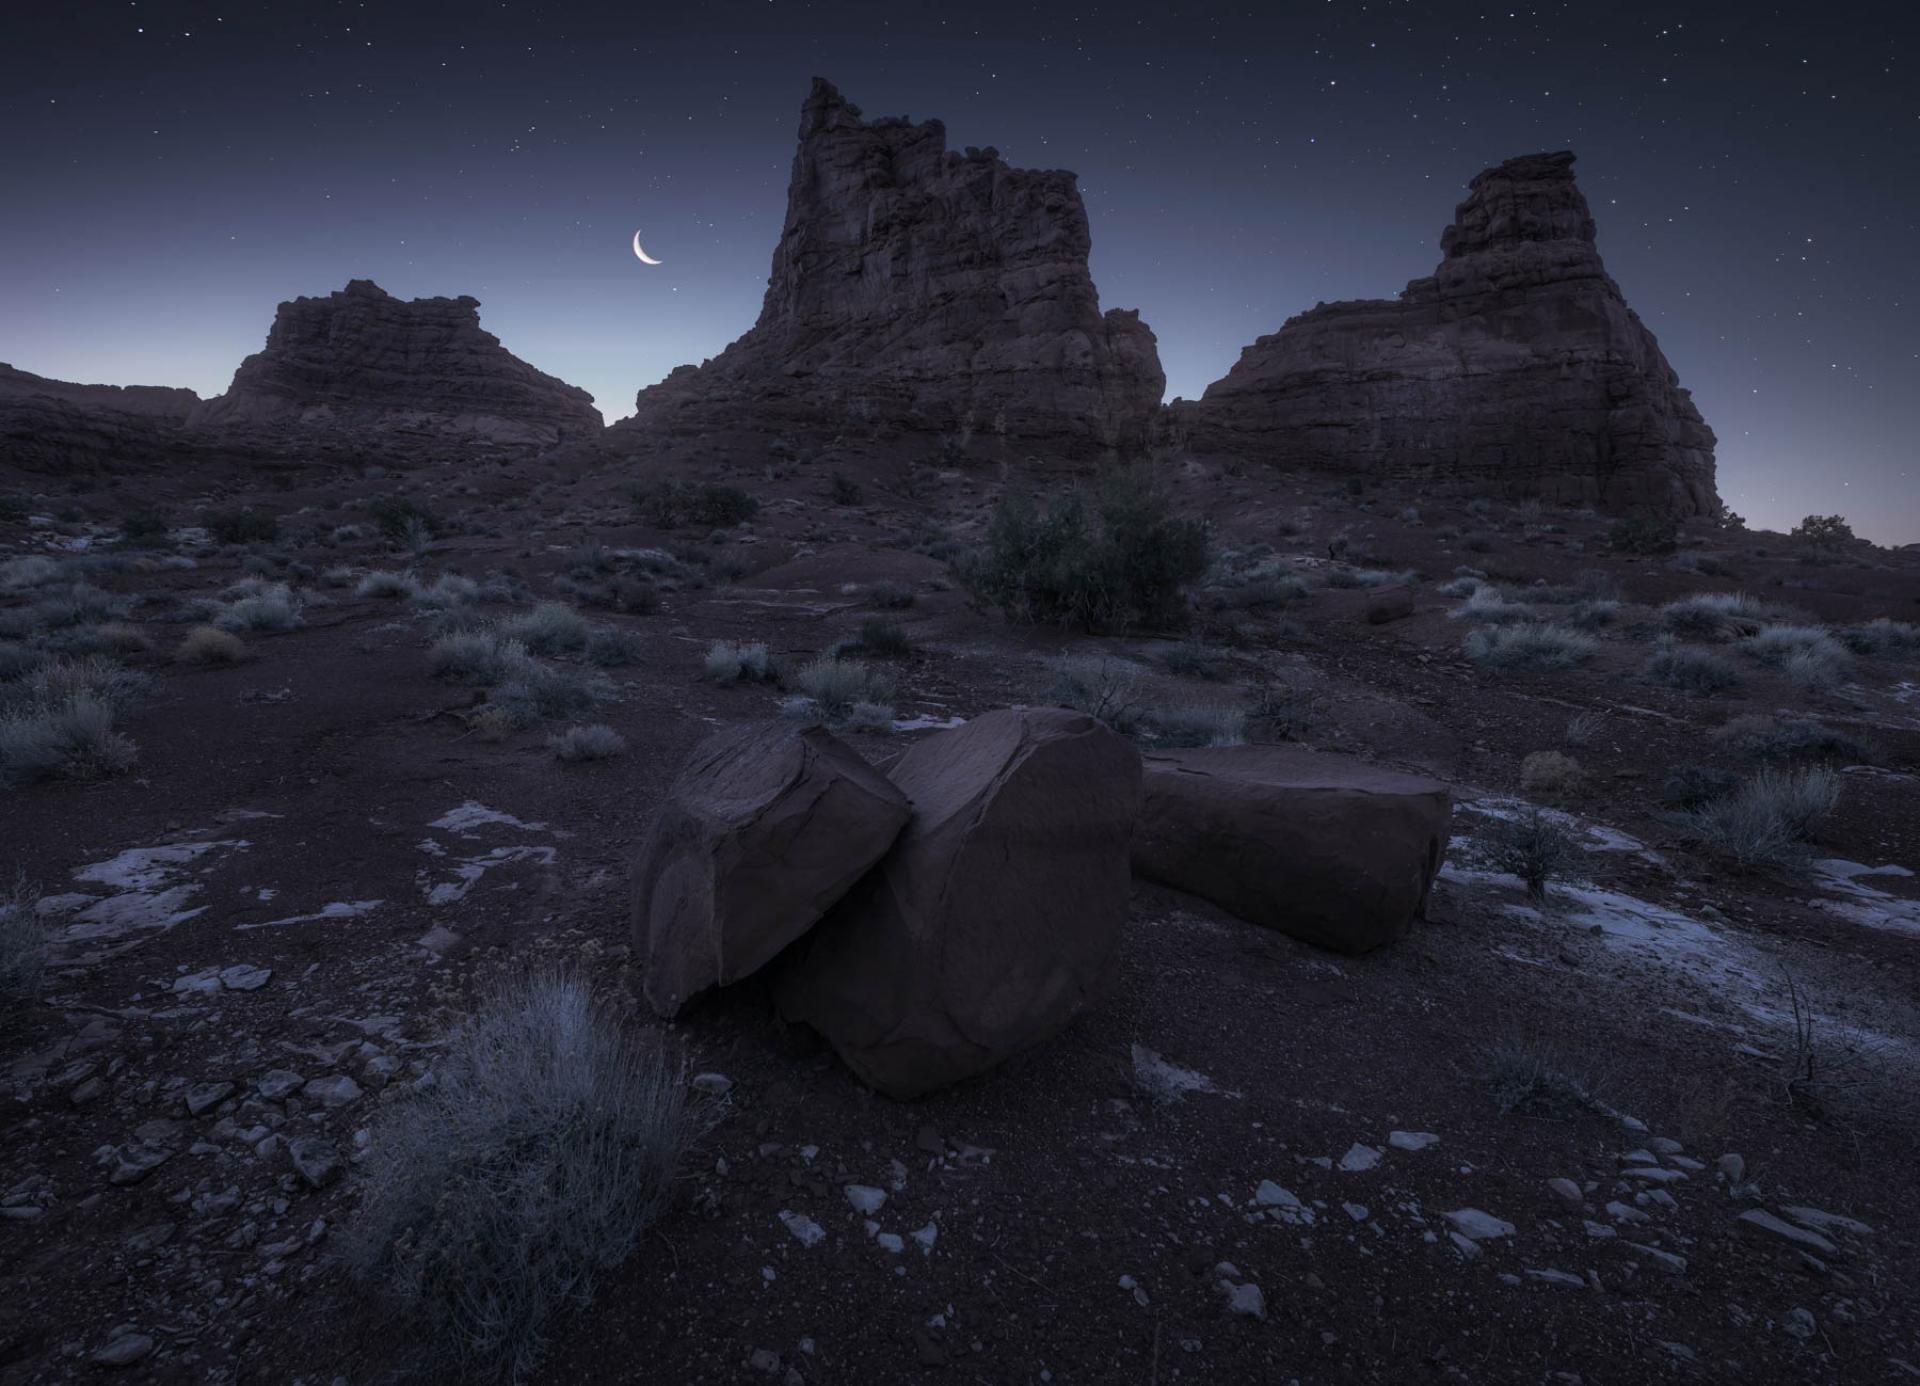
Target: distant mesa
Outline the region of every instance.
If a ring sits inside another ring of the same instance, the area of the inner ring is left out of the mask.
[[[638,395],[636,415],[614,428],[615,440],[732,433],[936,443],[962,456],[1097,457],[1144,451],[1165,387],[1154,336],[1133,312],[1102,311],[1087,265],[1091,241],[1087,215],[1072,172],[1013,169],[991,149],[949,151],[941,121],[862,120],[860,111],[825,80],[816,79],[802,109],[785,219],[759,318],[747,333],[700,367],[684,367]]]
[[[158,387],[79,384],[49,379],[0,363],[0,462],[28,472],[56,473],[109,460],[135,465],[154,463],[164,458],[199,398],[192,390]]]
[[[1595,248],[1595,223],[1573,177],[1574,154],[1563,152],[1518,157],[1478,174],[1441,240],[1443,259],[1432,277],[1411,281],[1399,299],[1324,303],[1248,346],[1233,369],[1194,402],[1177,401],[1170,411],[1170,440],[1197,455],[1243,458],[1290,469],[1317,469],[1411,480],[1458,480],[1559,501],[1682,514],[1716,513],[1714,438],[1654,340],[1607,273]]]
[[[365,435],[389,446],[405,435],[485,441],[505,446],[541,448],[598,434],[604,425],[587,392],[539,371],[510,353],[479,325],[478,301],[471,297],[400,300],[367,280],[352,280],[344,290],[322,297],[300,297],[280,304],[263,350],[243,360],[227,392],[198,406],[187,420],[193,429]]]

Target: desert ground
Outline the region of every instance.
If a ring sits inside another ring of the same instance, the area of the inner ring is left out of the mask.
[[[376,1134],[432,1075],[447,1034],[504,978],[565,966],[684,1065],[698,1127],[659,1219],[581,1308],[558,1317],[531,1380],[669,1382],[1857,1382],[1920,1379],[1920,1248],[1911,1214],[1920,1196],[1920,882],[1920,554],[1686,521],[1670,551],[1594,512],[1390,485],[1163,464],[1155,478],[1177,513],[1209,521],[1211,558],[1184,627],[1106,634],[1006,620],[955,576],[1009,483],[1004,470],[786,456],[679,468],[758,502],[739,523],[679,522],[634,497],[633,471],[591,460],[16,480],[0,515],[0,611],[9,683],[80,663],[115,713],[103,752],[0,790],[0,871],[16,882],[11,918],[45,930],[45,976],[0,1015],[0,1381],[382,1382],[437,1367],[412,1324],[340,1267]],[[1158,886],[1137,883],[1112,993],[1055,1039],[978,1078],[908,1104],[866,1091],[815,1036],[778,1022],[758,979],[706,996],[665,1025],[639,1001],[630,927],[632,859],[686,751],[714,727],[782,718],[809,661],[835,648],[869,668],[868,708],[839,734],[875,764],[988,709],[1084,700],[1091,680],[1139,715],[1136,735],[1293,741],[1450,784],[1452,841],[1425,917],[1403,941],[1357,958],[1325,952]],[[1814,778],[1832,804],[1779,852],[1735,853],[1712,813],[1757,776]],[[560,691],[520,717],[432,651],[449,633],[517,629]],[[1535,899],[1498,850],[1515,822],[1547,823],[1572,848]],[[765,646],[770,678],[715,679],[714,645]],[[1544,625],[1579,638],[1534,668],[1500,634]]]

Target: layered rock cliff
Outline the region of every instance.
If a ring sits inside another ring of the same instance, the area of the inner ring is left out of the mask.
[[[53,380],[0,364],[0,464],[34,472],[60,473],[103,466],[148,464],[163,458],[178,443],[184,423],[200,398],[191,390],[162,387],[93,385]]]
[[[517,359],[479,325],[478,301],[470,297],[398,300],[368,280],[352,280],[343,290],[324,297],[302,297],[280,304],[264,349],[242,361],[227,392],[200,405],[188,419],[193,428],[214,432],[321,436],[336,441],[360,441],[382,453],[397,455],[477,440],[518,448],[541,448],[599,434],[603,423],[588,394]]]
[[[993,150],[948,151],[941,121],[868,120],[829,83],[816,79],[802,110],[785,220],[757,324],[719,356],[639,392],[635,418],[616,428],[620,437],[754,432],[799,437],[915,435],[973,454],[1094,456],[1143,448],[1165,386],[1153,334],[1134,312],[1101,312],[1088,267],[1090,228],[1073,173],[1010,168]]]
[[[1573,153],[1521,156],[1478,174],[1441,240],[1443,259],[1433,276],[1412,281],[1398,299],[1324,303],[1248,346],[1228,375],[1170,411],[1172,439],[1197,454],[1248,458],[1283,466],[1416,479],[1457,479],[1548,499],[1681,514],[1717,512],[1712,435],[1647,329],[1607,273],[1595,247],[1595,223],[1572,172]]]

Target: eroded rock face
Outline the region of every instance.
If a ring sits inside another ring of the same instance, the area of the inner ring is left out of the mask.
[[[1012,169],[991,150],[948,151],[941,121],[868,120],[830,84],[816,78],[802,113],[785,218],[759,320],[719,356],[639,392],[635,418],[616,428],[622,440],[749,431],[795,439],[904,436],[969,456],[1084,456],[1141,449],[1165,388],[1153,334],[1134,312],[1101,312],[1088,268],[1090,227],[1072,172]]]
[[[35,472],[59,473],[102,466],[138,465],[162,460],[177,443],[188,414],[201,401],[193,391],[163,387],[92,385],[53,380],[0,364],[0,464]]]
[[[1412,479],[1457,479],[1545,499],[1678,514],[1715,513],[1714,439],[1648,330],[1627,304],[1596,252],[1594,220],[1573,178],[1571,152],[1523,156],[1478,174],[1442,238],[1443,260],[1432,277],[1411,281],[1399,299],[1323,303],[1246,348],[1228,375],[1171,411],[1172,439],[1199,454],[1249,458],[1284,466]]]
[[[888,776],[913,801],[914,815],[889,855],[784,959],[775,990],[781,1013],[819,1030],[860,1078],[881,1092],[905,1099],[979,1073],[1055,1034],[1105,989],[1129,905],[1128,850],[1140,797],[1140,757],[1132,743],[1086,715],[1048,709],[995,711],[913,745]]]
[[[777,724],[725,729],[701,742],[673,783],[636,867],[635,947],[646,960],[645,993],[657,1013],[671,1018],[696,992],[731,983],[757,971],[819,920],[886,852],[910,817],[906,795],[823,728],[800,730]]]
[[[478,301],[470,297],[400,300],[366,280],[356,280],[327,297],[301,297],[280,304],[264,350],[243,360],[228,391],[196,408],[188,422],[202,431],[362,438],[370,449],[384,456],[479,441],[507,447],[540,449],[599,434],[603,423],[588,393],[537,370],[510,353],[479,325]]]
[[[1357,955],[1402,937],[1422,908],[1448,842],[1452,795],[1444,784],[1293,746],[1248,746],[1156,752],[1145,757],[1143,804],[1133,844],[1134,869],[1141,875],[1211,901],[1243,919],[1332,950]]]

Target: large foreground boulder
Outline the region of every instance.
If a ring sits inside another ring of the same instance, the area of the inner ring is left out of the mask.
[[[776,985],[781,1013],[818,1029],[859,1077],[887,1095],[908,1098],[983,1071],[1052,1036],[1101,993],[1110,975],[1129,902],[1128,847],[1140,800],[1140,757],[1132,744],[1092,717],[1058,710],[996,711],[911,747],[889,774],[914,803],[913,819],[883,863],[795,948]]]
[[[888,850],[910,817],[907,797],[828,731],[775,724],[724,729],[700,743],[675,781],[640,857],[636,875],[635,945],[646,960],[645,993],[654,1010],[670,1018],[694,995],[710,986],[730,984],[758,970],[819,920]]]
[[[1145,760],[1144,801],[1133,845],[1134,868],[1140,875],[1209,900],[1241,918],[1339,952],[1358,955],[1403,936],[1422,909],[1448,840],[1452,796],[1441,782],[1382,770],[1347,758],[1286,746],[1241,746],[1155,753]]]

